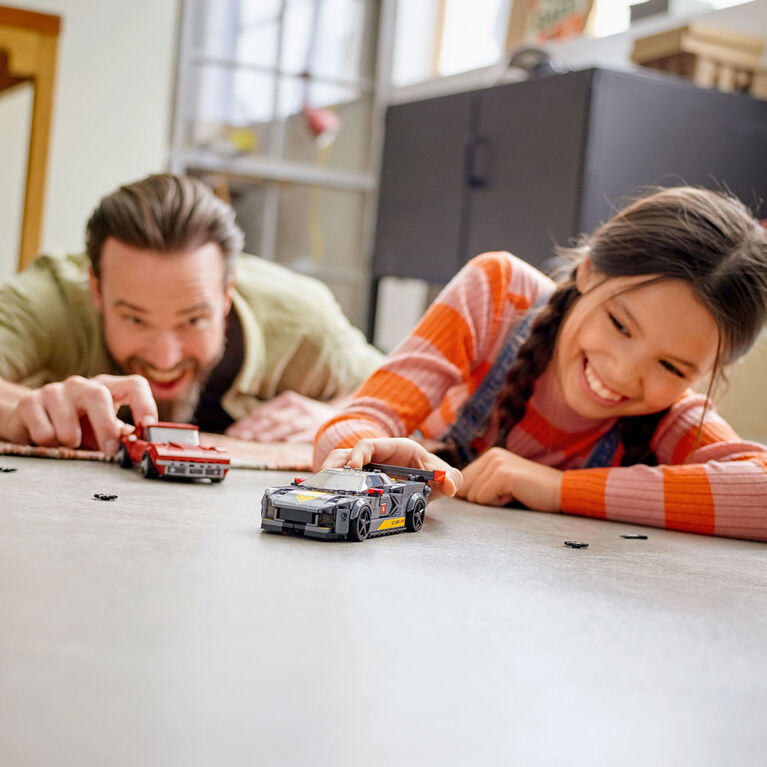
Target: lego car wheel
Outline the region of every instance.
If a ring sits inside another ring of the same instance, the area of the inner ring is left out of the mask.
[[[420,530],[424,523],[426,503],[421,499],[417,499],[413,505],[413,508],[406,513],[406,529],[410,532],[416,532]]]
[[[349,539],[355,541],[362,541],[368,538],[370,532],[371,522],[371,514],[368,507],[361,509],[358,515],[355,519],[350,520],[349,527]]]
[[[118,463],[120,467],[127,469],[132,468],[132,461],[129,453],[125,445],[121,445],[118,451],[117,456]]]
[[[158,474],[157,470],[153,463],[151,458],[148,453],[144,453],[140,466],[141,474],[146,478],[156,478]]]

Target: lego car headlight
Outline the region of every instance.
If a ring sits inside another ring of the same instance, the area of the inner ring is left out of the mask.
[[[318,514],[317,525],[320,527],[327,527],[332,528],[335,523],[335,514],[333,510],[329,511],[323,511]]]

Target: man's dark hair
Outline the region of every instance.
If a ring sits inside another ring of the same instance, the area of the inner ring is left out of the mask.
[[[110,236],[129,246],[161,253],[171,253],[197,248],[211,242],[220,245],[225,260],[227,280],[232,273],[235,258],[242,250],[244,239],[242,231],[235,222],[235,213],[232,207],[219,198],[200,179],[169,174],[157,174],[124,186],[103,198],[91,216],[86,227],[86,247],[95,277],[100,278],[100,261],[104,242]]]

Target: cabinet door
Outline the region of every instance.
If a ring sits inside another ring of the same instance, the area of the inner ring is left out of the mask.
[[[598,71],[594,81],[591,128],[587,147],[581,229],[590,230],[611,216],[614,209],[643,186],[693,184],[715,189],[727,188],[747,204],[767,197],[767,104],[744,95],[728,94],[701,88],[675,77],[651,73],[634,74]]]
[[[474,182],[468,201],[468,233],[462,256],[463,262],[480,252],[490,250],[508,250],[538,267],[553,257],[553,244],[568,245],[569,238],[577,232],[577,210],[579,205],[581,164],[588,105],[589,87],[593,69],[486,89],[482,93],[478,113]]]
[[[467,137],[472,103],[476,97],[472,92],[389,107],[387,111],[385,140],[380,183],[378,215],[373,265],[373,279],[387,275],[422,279],[434,282],[447,282],[458,269],[459,246],[462,236],[462,211],[464,192],[464,147]]]

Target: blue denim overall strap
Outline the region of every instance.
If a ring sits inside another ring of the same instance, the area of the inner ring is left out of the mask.
[[[476,458],[476,452],[472,446],[473,441],[487,430],[496,402],[498,394],[505,382],[509,369],[516,359],[520,348],[529,336],[531,327],[540,311],[548,302],[551,292],[541,296],[527,311],[520,321],[510,329],[492,366],[479,385],[462,406],[454,423],[450,425],[441,438],[442,442],[451,439],[460,458],[467,463]]]
[[[611,466],[613,459],[622,439],[618,422],[599,439],[581,468],[601,468]]]

